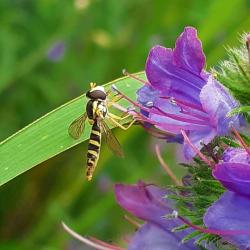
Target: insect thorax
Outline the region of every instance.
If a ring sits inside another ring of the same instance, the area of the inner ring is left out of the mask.
[[[91,123],[98,119],[104,119],[106,117],[107,113],[107,107],[106,102],[107,101],[98,99],[99,100],[89,100],[87,104],[86,109],[87,115],[90,122]]]

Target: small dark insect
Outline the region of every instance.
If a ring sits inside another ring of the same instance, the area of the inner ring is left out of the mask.
[[[133,119],[126,128],[118,122],[129,117],[129,115],[122,117],[117,116],[113,114],[108,111],[108,107],[121,98],[116,96],[115,100],[107,101],[107,94],[103,86],[97,86],[93,82],[90,85],[90,90],[86,93],[86,97],[89,98],[86,107],[86,112],[71,123],[68,130],[69,134],[72,138],[79,139],[84,130],[86,118],[92,127],[89,140],[87,155],[87,162],[86,177],[89,182],[91,180],[96,167],[98,162],[100,151],[101,142],[102,134],[109,148],[113,153],[119,157],[124,157],[123,151],[118,141],[104,120],[108,120],[115,125],[125,130],[129,128],[134,122]]]

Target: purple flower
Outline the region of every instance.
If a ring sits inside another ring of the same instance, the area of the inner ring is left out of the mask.
[[[224,153],[222,157],[223,161],[217,164],[213,170],[213,176],[222,183],[223,186],[228,190],[214,203],[208,209],[204,217],[204,222],[206,226],[215,230],[230,230],[233,232],[229,235],[222,236],[231,243],[236,245],[240,249],[250,249],[250,219],[249,215],[250,203],[250,156],[244,149],[236,148],[229,148]]]
[[[237,148],[228,148],[224,153],[222,157],[224,161],[216,165],[213,171],[213,176],[222,183],[224,187],[231,191],[235,192],[239,194],[246,195],[250,196],[250,157],[247,152],[243,149]]]
[[[135,234],[131,240],[129,244],[127,249],[130,250],[153,250],[151,249],[160,250],[184,250],[199,249],[194,246],[195,245],[187,244],[181,244],[181,237],[177,236],[176,233],[172,233],[171,231],[165,231],[153,224],[149,223],[145,223]]]
[[[178,219],[166,219],[164,216],[173,212],[171,205],[164,196],[169,192],[152,185],[147,185],[141,182],[136,185],[131,185],[115,184],[115,190],[116,198],[119,205],[132,214],[146,222],[136,233],[131,240],[128,247],[128,250],[135,250],[139,249],[144,250],[149,250],[153,249],[162,250],[172,249],[170,250],[181,249],[199,249],[194,246],[194,241],[190,241],[183,245],[181,241],[190,230],[179,232],[170,232],[173,228],[182,224],[182,222]]]
[[[61,41],[57,41],[59,42],[54,43],[49,49],[47,53],[47,57],[50,61],[57,62],[61,60],[64,55],[65,51],[65,43]]]
[[[204,71],[205,63],[205,56],[202,50],[202,46],[200,41],[197,37],[197,32],[195,28],[187,27],[177,40],[175,48],[173,49],[156,46],[151,49],[146,64],[146,73],[148,80],[148,84],[138,90],[138,102],[144,106],[142,114],[146,117],[146,121],[154,125],[160,129],[176,136],[176,141],[180,142],[180,138],[181,130],[184,130],[188,135],[192,143],[199,149],[202,148],[201,141],[205,144],[209,143],[216,135],[224,135],[229,133],[231,124],[237,129],[240,125],[240,119],[238,115],[230,118],[226,117],[227,113],[238,105],[226,89],[210,74]],[[184,155],[188,160],[195,155],[189,145],[184,144]]]

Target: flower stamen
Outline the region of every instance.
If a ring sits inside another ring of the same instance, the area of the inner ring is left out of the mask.
[[[207,159],[205,155],[201,153],[199,149],[194,145],[192,143],[188,137],[185,131],[183,130],[181,130],[181,132],[183,136],[184,140],[193,150],[206,164],[213,168],[213,164],[214,165],[209,159]]]
[[[186,118],[181,116],[175,115],[177,114],[168,113],[164,111],[159,108],[154,106],[153,108],[160,112],[160,114],[164,115],[175,120],[181,121],[183,122],[196,124],[201,125],[207,125],[207,121],[203,121],[195,119]],[[151,113],[153,113],[152,110]]]
[[[250,156],[250,149],[246,143],[244,141],[240,135],[237,131],[232,125],[231,128],[236,137],[242,146],[246,151]]]
[[[115,250],[124,249],[119,247],[108,243],[100,240],[94,237],[90,236],[88,238],[93,241],[93,242],[102,245],[100,246],[108,247],[113,250]]]
[[[209,118],[203,116],[196,113],[193,113],[188,110],[181,110],[180,112],[187,115],[192,116],[195,118],[206,121],[207,122],[209,122]]]
[[[217,235],[250,235],[250,230],[219,230],[215,229],[205,228],[195,225],[181,216],[178,215],[178,218],[185,224],[195,229],[204,233],[207,233]]]
[[[126,219],[129,223],[137,228],[140,228],[142,225],[134,219],[128,216],[129,215],[124,215],[124,219]]]
[[[148,112],[151,110],[147,108],[146,108],[142,105],[134,101],[124,94],[119,90],[118,89],[113,83],[112,88],[114,91],[115,91],[125,99],[136,107],[137,107],[144,111]]]
[[[122,73],[123,73],[124,76],[130,76],[128,77],[132,78],[145,85],[150,85],[148,82],[141,79],[132,74],[130,74],[130,73],[125,70],[127,69],[123,69]]]
[[[176,103],[177,104],[180,106],[191,108],[195,109],[204,113],[205,113],[203,109],[199,106],[192,103],[185,102],[185,101],[174,98],[174,100]],[[173,97],[167,96],[168,97],[163,96],[159,98],[166,99],[170,99]]]
[[[160,131],[154,130],[154,128],[146,126],[144,123],[141,123],[141,124],[146,131],[151,135],[159,139],[166,139],[167,137],[173,135],[170,133],[165,132],[158,130]]]
[[[177,178],[169,167],[166,163],[162,157],[160,150],[160,148],[158,144],[155,145],[155,151],[158,159],[160,163],[160,164],[164,170],[167,174],[177,186],[182,186],[182,182]]]
[[[89,246],[93,247],[98,250],[125,250],[125,249],[120,247],[109,244],[96,239],[92,237],[91,239],[87,239],[87,238],[80,235],[71,229],[63,222],[62,221],[62,225],[65,231],[69,233],[71,236]]]
[[[129,111],[127,108],[126,108],[117,103],[112,103],[112,107],[113,107],[120,111],[124,113],[127,113],[128,115]]]
[[[136,107],[137,107],[146,112],[150,112],[151,114],[164,115],[170,117],[170,118],[178,120],[184,122],[189,122],[200,125],[207,125],[207,123],[208,122],[195,119],[184,118],[180,116],[174,114],[168,113],[164,111],[157,107],[153,106],[151,107],[155,109],[156,110],[154,110],[147,108],[140,104],[134,101],[124,94],[119,90],[118,89],[115,85],[112,85],[112,89],[115,91],[125,99]]]

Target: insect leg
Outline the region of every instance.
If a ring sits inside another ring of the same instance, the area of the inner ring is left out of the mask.
[[[123,96],[119,94],[115,95],[109,102],[108,100],[108,105],[109,107],[113,105],[113,104],[117,102],[123,98]]]
[[[121,117],[109,112],[109,116],[116,120],[119,120],[120,121],[128,118],[132,116],[129,114],[126,115]]]
[[[121,124],[116,120],[110,116],[108,117],[111,122],[115,125],[124,130],[126,130],[130,128],[135,122],[137,120],[133,119],[126,127]]]

